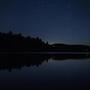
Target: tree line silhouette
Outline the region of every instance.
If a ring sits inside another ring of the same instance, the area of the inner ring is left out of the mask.
[[[41,38],[37,37],[35,38],[28,36],[26,37],[22,36],[22,34],[21,33],[17,34],[13,34],[11,30],[10,32],[6,33],[4,33],[0,32],[0,52],[39,52],[43,51],[46,52],[44,51],[59,52],[90,52],[90,46],[86,45],[70,45],[58,43],[50,44],[48,42],[44,42]]]
[[[42,39],[38,37],[34,38],[29,36],[25,37],[21,35],[23,34],[18,33],[20,34],[14,34],[10,31],[9,33],[1,33],[0,31],[0,51],[39,51],[46,50],[46,47],[47,49],[49,45],[47,41],[46,44],[43,40],[42,42]]]
[[[67,52],[90,52],[90,46],[88,45],[83,45],[77,44],[73,45],[75,44],[71,45],[67,44],[55,43],[56,44],[52,44],[52,48],[53,46],[52,51],[57,51],[57,52],[59,51],[64,52],[62,51]]]

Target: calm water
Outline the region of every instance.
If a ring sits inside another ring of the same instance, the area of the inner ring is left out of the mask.
[[[74,59],[69,58],[65,59],[55,59],[51,57],[47,60],[42,60],[44,61],[38,64],[34,63],[30,65],[25,65],[21,67],[19,64],[18,68],[14,67],[11,71],[10,69],[11,65],[9,64],[0,64],[0,88],[32,88],[32,90],[34,89],[43,90],[55,89],[55,90],[59,89],[60,90],[61,88],[64,89],[79,90],[83,88],[85,88],[85,90],[90,90],[89,87],[90,89],[90,60],[89,58],[83,59],[84,58]],[[36,59],[36,62],[39,60],[35,58],[33,59]],[[5,67],[8,65],[10,65],[10,67]],[[19,57],[18,60],[20,59]],[[32,59],[31,57],[30,60]],[[6,59],[5,57],[4,59]],[[26,57],[25,59],[27,59]],[[16,65],[15,63],[14,65]],[[12,59],[13,61],[13,58]]]

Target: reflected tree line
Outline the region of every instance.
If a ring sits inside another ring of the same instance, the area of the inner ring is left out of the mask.
[[[20,69],[25,66],[27,67],[36,66],[38,67],[40,65],[45,61],[49,62],[48,61],[49,56],[45,55],[35,54],[0,54],[0,69],[8,69],[10,71],[13,69]]]
[[[29,67],[35,66],[40,67],[38,66],[42,65],[45,61],[47,64],[50,59],[55,60],[59,60],[59,61],[71,59],[74,60],[81,60],[79,59],[84,60],[84,59],[87,60],[85,59],[90,58],[90,53],[88,56],[84,54],[71,54],[73,55],[69,54],[68,55],[66,54],[0,54],[0,70],[7,70],[12,71],[12,69],[20,69],[24,67],[24,66]]]

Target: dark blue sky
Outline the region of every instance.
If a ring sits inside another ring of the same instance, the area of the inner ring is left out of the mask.
[[[48,41],[49,41],[49,43],[59,42],[64,43],[73,43],[78,44],[76,43],[85,44],[90,44],[90,0],[0,0],[0,31],[7,32],[10,30],[11,30],[14,32],[20,32],[25,35],[36,36],[34,37],[38,36],[42,38],[43,40]]]

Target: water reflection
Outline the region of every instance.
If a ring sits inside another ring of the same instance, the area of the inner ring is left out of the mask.
[[[50,61],[50,58],[54,60],[59,60],[59,61],[71,59],[73,60],[74,59],[78,60],[79,59],[85,59],[90,58],[90,54],[86,55],[87,54],[0,54],[0,69],[4,69],[2,70],[7,69],[10,71],[13,69],[19,69],[25,66],[27,67],[36,66],[38,67],[39,66],[45,61],[48,62],[49,59]]]
[[[86,90],[90,90],[90,55],[86,56],[88,55],[82,54],[84,55],[78,54],[43,54],[2,54],[1,56],[0,54],[1,60],[0,58],[0,90],[1,90],[1,88],[5,88],[14,89],[12,88],[18,89],[16,88],[22,89],[22,88],[26,90],[26,88],[30,88],[30,90],[37,90],[35,89],[42,90],[62,90],[66,89],[73,90],[79,90],[83,89]],[[8,72],[8,70],[10,71],[12,72]],[[18,69],[23,68],[20,70]]]

